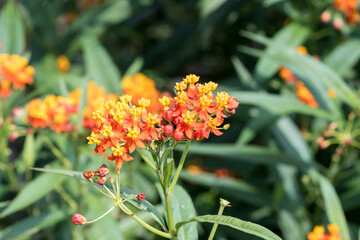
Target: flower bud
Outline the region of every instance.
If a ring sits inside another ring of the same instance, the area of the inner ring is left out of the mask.
[[[335,150],[335,154],[339,157],[341,157],[341,156],[343,152],[341,148],[338,148]]]
[[[85,178],[88,180],[94,177],[95,176],[95,172],[93,171],[87,171],[83,172],[84,179]]]
[[[174,111],[171,109],[169,109],[165,111],[164,116],[165,120],[169,122],[171,122],[173,119],[173,115]]]
[[[104,177],[108,174],[109,170],[109,169],[106,164],[104,164],[97,170],[96,171],[96,172],[100,178]]]
[[[72,222],[76,225],[84,225],[86,223],[86,219],[83,215],[76,213],[75,213],[72,218]]]
[[[224,199],[221,199],[220,197],[220,204],[223,206],[227,207],[231,207],[230,204],[230,202]]]
[[[149,136],[143,140],[145,141],[144,142],[147,144],[151,144],[152,140],[152,138],[153,137]]]
[[[114,184],[114,181],[112,177],[109,177],[109,180],[111,184]]]
[[[198,140],[202,140],[204,137],[202,131],[198,130],[194,132],[193,137],[194,139]]]
[[[323,133],[323,137],[327,138],[331,136],[330,135],[328,131],[326,129]]]
[[[329,124],[329,130],[335,130],[337,127],[337,123],[335,122],[333,122]]]
[[[181,124],[181,117],[177,116],[173,118],[173,122],[176,126],[177,125]]]
[[[96,182],[101,186],[103,186],[106,182],[107,181],[106,177],[103,177],[99,178],[100,179]]]
[[[321,15],[321,21],[325,23],[329,23],[331,19],[331,15],[330,11],[326,11],[328,10],[324,11]]]
[[[342,29],[343,25],[344,25],[343,20],[339,17],[337,17],[333,22],[333,27],[338,30]]]
[[[224,130],[228,130],[230,126],[230,124],[225,124],[223,127]]]
[[[174,129],[172,125],[168,124],[169,125],[164,126],[163,130],[166,135],[171,135],[173,133]]]
[[[16,132],[11,132],[9,136],[9,138],[10,142],[14,142],[18,137],[18,133]]]
[[[322,149],[324,149],[328,147],[328,143],[325,141],[323,137],[319,137],[317,140],[317,145]]]
[[[139,201],[143,201],[146,197],[147,196],[143,193],[139,193],[137,196],[137,198]]]
[[[173,137],[175,141],[179,141],[183,139],[184,135],[184,133],[180,131],[175,131],[173,135]]]
[[[349,146],[351,144],[352,140],[351,136],[349,136],[345,138],[344,143],[345,146]]]

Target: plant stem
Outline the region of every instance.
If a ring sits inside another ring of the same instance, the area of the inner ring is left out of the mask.
[[[173,215],[172,205],[171,198],[170,194],[172,193],[167,190],[165,190],[164,193],[165,197],[166,209],[168,224],[169,231],[171,236],[171,239],[176,239],[176,232]]]
[[[217,215],[220,216],[221,216],[223,212],[225,207],[229,206],[230,202],[226,201],[228,200],[220,199],[220,207]],[[213,226],[213,227],[209,236],[208,240],[212,240],[214,236],[217,229],[218,225],[216,222]]]
[[[129,209],[125,206],[126,205],[122,203],[118,205],[120,209],[130,216],[131,217],[140,224],[150,231],[156,234],[165,238],[171,239],[171,235],[170,234],[159,230],[151,226],[147,223],[142,220],[142,219],[138,217]]]
[[[188,140],[185,147],[184,151],[180,160],[179,166],[178,166],[172,182],[169,188],[169,192],[170,194],[173,190],[176,184],[182,169],[186,158],[187,154],[191,141],[192,140]]]
[[[87,223],[92,223],[98,221],[99,220],[105,216],[112,211],[115,207],[114,205],[113,207],[112,207],[105,213],[99,217],[91,221],[88,221],[85,223],[89,224]]]

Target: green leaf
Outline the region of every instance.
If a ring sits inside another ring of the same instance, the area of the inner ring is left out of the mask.
[[[281,229],[285,239],[299,240],[303,240],[305,235],[301,232],[301,228],[297,221],[296,220],[294,214],[291,214],[289,211],[285,210],[280,210],[278,219],[279,223]]]
[[[166,230],[164,218],[163,217],[155,207],[149,202],[145,199],[143,201],[133,200],[129,200],[128,202],[138,209],[148,212],[157,223],[165,230]],[[121,188],[121,196],[124,198],[129,198],[135,196],[133,195],[137,195],[137,193],[136,193],[130,189],[122,185],[121,184],[120,190]]]
[[[56,169],[38,168],[31,168],[34,170],[43,172],[59,174],[61,175],[68,176],[83,180],[87,181],[83,176],[82,172],[67,170]]]
[[[241,220],[234,217],[229,216],[207,215],[202,215],[204,216],[200,216],[188,219],[184,221],[177,223],[176,226],[177,231],[181,230],[181,228],[185,225],[189,223],[195,222],[199,222],[214,223],[230,227],[262,238],[268,240],[280,240],[282,239],[269,230],[257,224],[255,224],[251,222]]]
[[[14,1],[7,1],[7,2],[0,13],[0,43],[2,44],[2,48],[0,49],[0,53],[18,54],[19,55],[23,54],[25,49],[25,30],[23,22],[21,17],[20,12]]]
[[[3,230],[0,236],[0,240],[15,239],[20,239],[32,236],[36,233],[43,229],[53,225],[63,220],[70,215],[66,212],[61,210],[57,210],[49,213],[45,213],[38,216],[33,217],[29,217],[23,220],[19,221],[14,224]]]
[[[257,84],[249,72],[243,64],[238,57],[234,56],[231,59],[233,65],[235,69],[236,73],[242,84],[243,85],[248,88],[250,89],[254,89],[257,85]]]
[[[279,43],[277,44],[288,46],[294,48],[302,44],[308,37],[310,33],[310,29],[306,26],[295,23],[291,23],[277,32],[273,38],[272,38],[274,42]],[[281,66],[281,64],[268,57],[268,55],[276,54],[277,49],[271,46],[268,46],[265,51],[265,54],[261,57],[256,65],[255,70],[255,75],[261,77],[263,82],[275,74]]]
[[[196,217],[196,212],[191,198],[185,190],[180,186],[176,185],[171,195],[172,206],[173,210],[174,222],[176,224],[181,222],[190,217]],[[178,240],[198,240],[198,235],[196,223],[192,223],[182,228],[177,230],[178,234]]]
[[[298,99],[287,96],[266,93],[260,92],[238,91],[229,91],[229,95],[233,96],[242,104],[246,104],[258,106],[263,108],[277,115],[278,116],[283,115],[287,115],[293,113],[298,113],[325,118],[331,120],[335,120],[335,117],[328,112],[321,109],[312,108],[305,104],[300,102]]]
[[[120,73],[117,67],[106,50],[97,40],[93,35],[89,34],[83,34],[85,35],[81,38],[81,42],[84,53],[84,58],[86,70],[89,77],[93,80],[99,85],[105,87],[107,93],[118,93],[119,95],[121,89],[120,84],[121,78]]]
[[[323,62],[328,65],[331,69],[341,76],[345,76],[358,61],[360,56],[360,41],[357,39],[350,39],[345,42],[336,46],[335,50],[334,48],[324,59]]]
[[[137,57],[131,64],[126,71],[124,75],[125,76],[132,76],[137,73],[140,72],[144,64],[144,62],[143,58],[139,57]]]
[[[174,167],[175,163],[174,165],[174,160],[173,158],[169,158],[165,161],[167,161],[165,171],[165,178],[164,180],[165,184],[165,188],[167,188],[170,184],[171,177],[173,176],[175,165]]]
[[[215,188],[222,193],[228,194],[234,198],[243,201],[252,205],[263,207],[269,205],[272,201],[271,194],[258,187],[248,184],[247,182],[240,179],[224,178],[218,178],[213,175],[215,174],[205,173],[191,174],[184,170],[181,174],[181,178],[191,183],[201,184],[201,185],[212,188]]]
[[[2,218],[9,215],[26,207],[40,199],[46,195],[54,189],[66,179],[65,177],[49,173],[44,173],[39,176],[27,184],[14,199],[11,203],[0,215]]]
[[[309,174],[317,180],[318,180],[325,205],[326,213],[330,223],[336,223],[340,228],[340,233],[341,239],[350,239],[350,235],[349,230],[343,209],[340,201],[335,189],[328,179],[317,172],[314,171]]]
[[[263,147],[247,145],[248,146],[241,146],[234,144],[208,144],[204,143],[202,144],[193,144],[189,150],[189,153],[193,153],[198,154],[219,157],[235,161],[244,161],[252,163],[263,164],[273,166],[276,164],[283,163],[296,166],[300,168],[305,169],[313,165],[300,160],[294,156],[290,156],[281,152]],[[181,149],[185,147],[180,145],[179,148]]]

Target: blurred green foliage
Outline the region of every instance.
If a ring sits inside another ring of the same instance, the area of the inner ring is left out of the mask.
[[[200,75],[202,80],[220,82],[241,104],[231,122],[231,127],[222,137],[192,144],[187,166],[196,165],[201,168],[196,174],[189,169],[181,175],[182,185],[192,197],[197,214],[216,214],[219,197],[230,200],[232,207],[225,210],[225,214],[257,223],[270,229],[286,240],[304,240],[314,225],[339,224],[342,239],[358,239],[360,202],[360,171],[359,148],[337,144],[344,147],[341,157],[336,158],[336,144],[322,150],[316,143],[331,121],[345,127],[349,121],[348,113],[356,113],[353,129],[359,128],[359,87],[360,27],[345,25],[340,31],[320,21],[320,16],[332,3],[328,0],[313,1],[261,0],[250,1],[230,0],[173,1],[149,0],[75,0],[63,1],[38,0],[24,1],[8,0],[0,2],[0,53],[18,54],[27,57],[36,70],[34,85],[27,87],[25,91],[15,91],[11,97],[1,102],[4,120],[16,106],[25,106],[31,99],[49,94],[65,95],[79,86],[86,93],[86,83],[91,80],[104,87],[108,93],[122,94],[120,82],[123,77],[141,71],[154,79],[158,87],[165,91],[171,89],[175,81],[190,73]],[[34,171],[32,167],[62,168],[81,172],[99,167],[104,162],[90,152],[94,149],[86,143],[87,131],[81,128],[81,110],[77,122],[80,132],[69,134],[58,134],[46,129],[19,138],[13,142],[7,141],[11,133],[10,124],[5,121],[0,130],[0,239],[157,239],[128,217],[115,212],[98,222],[84,228],[73,226],[70,220],[72,213],[80,211],[94,219],[107,210],[110,203],[100,197],[86,184],[68,177]],[[156,178],[142,162],[140,156],[135,156],[136,160],[124,166],[122,183],[137,192],[145,192],[148,200],[161,210],[161,197],[152,183]],[[282,65],[291,70],[308,88],[319,104],[319,108],[312,108],[298,101],[294,90],[277,75]],[[223,226],[218,229],[216,239],[251,239],[246,235]],[[55,62],[58,55],[66,55],[71,63],[71,70],[64,75],[57,70]],[[211,231],[211,224],[197,225],[201,240]],[[301,55],[294,50],[299,44],[307,47],[310,55]],[[151,214],[139,212],[144,220],[157,224]],[[221,178],[213,172],[224,167],[230,173]],[[335,99],[328,95],[329,88],[337,93]],[[84,109],[86,99],[82,98],[80,108]],[[320,61],[310,56],[317,55]]]

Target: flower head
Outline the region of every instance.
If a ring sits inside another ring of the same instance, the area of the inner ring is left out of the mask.
[[[76,225],[82,225],[86,224],[86,219],[83,215],[76,213],[75,213],[72,218],[72,222]]]

